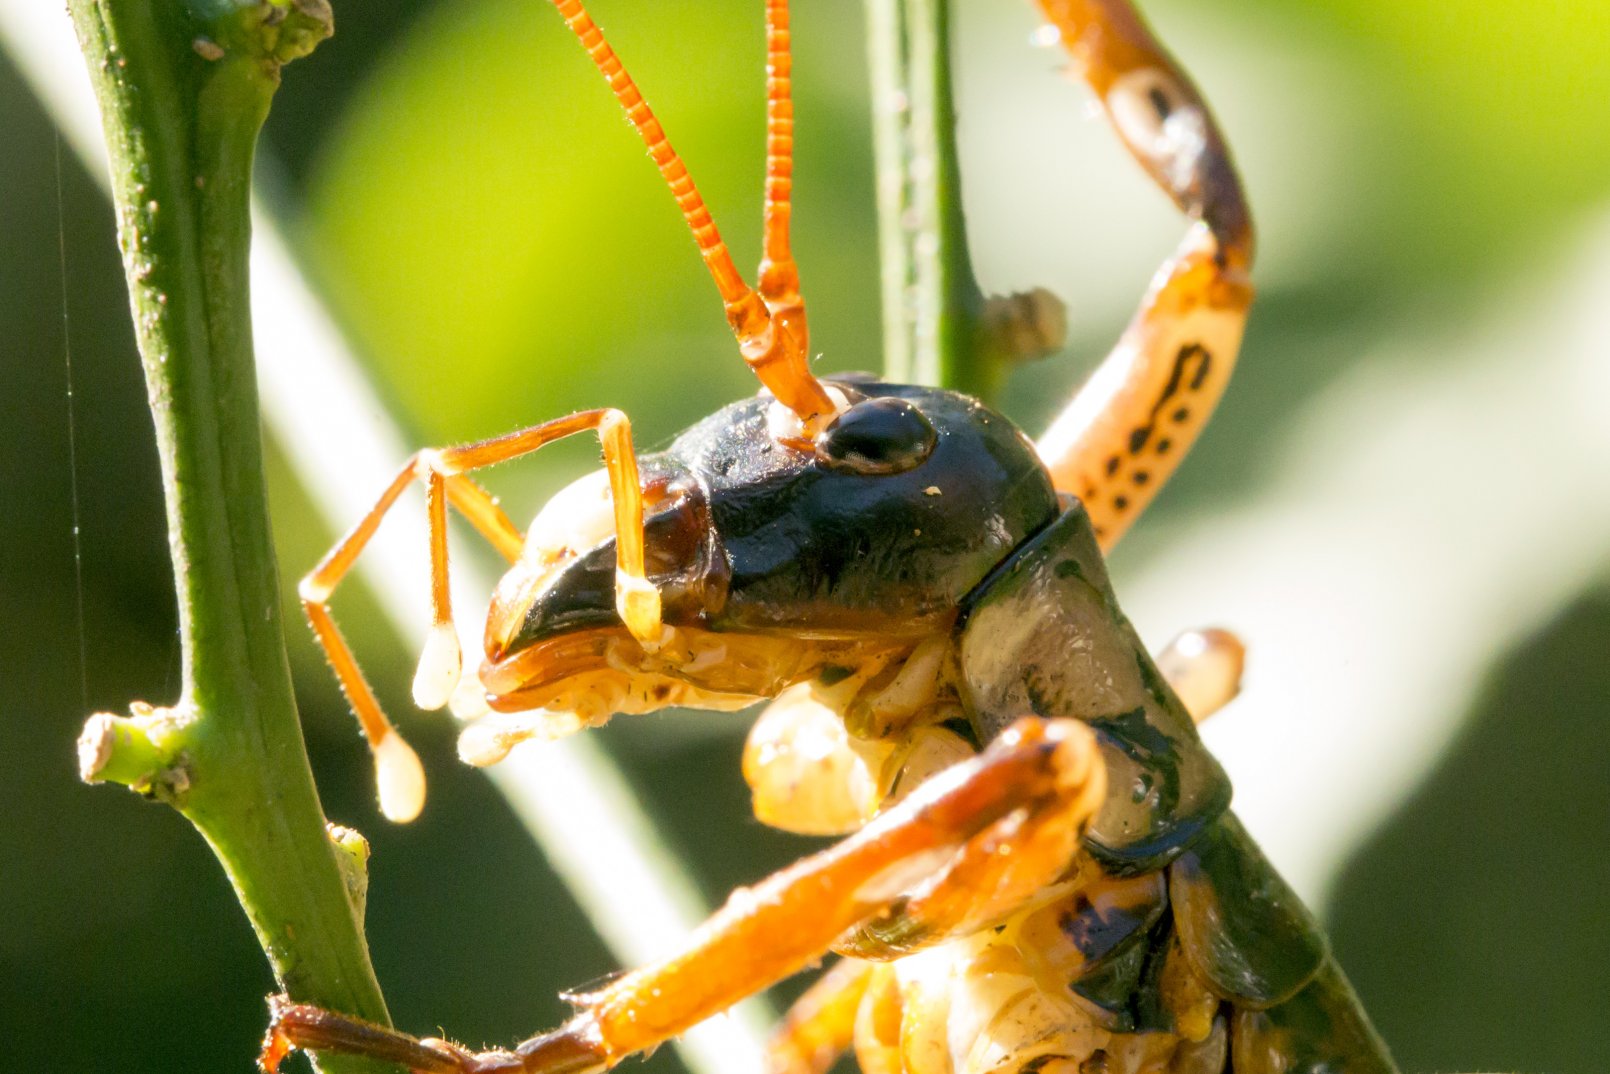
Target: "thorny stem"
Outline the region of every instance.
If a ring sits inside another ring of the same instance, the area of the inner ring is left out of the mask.
[[[984,299],[972,270],[963,217],[950,70],[949,0],[867,0],[883,301],[885,378],[948,387],[987,398],[997,379],[979,333]]]
[[[333,847],[309,771],[284,650],[276,569],[268,524],[248,302],[249,183],[254,144],[284,63],[307,52],[330,32],[330,11],[323,0],[70,0],[70,9],[98,97],[110,153],[119,235],[161,458],[183,654],[183,693],[170,709],[136,706],[133,719],[93,717],[80,746],[86,778],[119,780],[174,804],[206,838],[226,871],[284,990],[298,999],[384,1022],[388,1018],[363,937],[352,850]],[[331,1056],[322,1067],[333,1074],[392,1069],[383,1064]]]
[[[362,934],[362,857],[352,832],[331,842],[308,768],[286,665],[263,483],[247,298],[248,180],[256,136],[284,63],[310,50],[330,29],[325,0],[71,0],[69,5],[101,104],[132,306],[158,436],[176,578],[184,669],[182,698],[168,710],[136,704],[133,718],[95,716],[80,745],[86,778],[122,782],[172,804],[193,822],[217,853],[285,991],[295,1000],[388,1022]],[[968,256],[961,206],[950,81],[947,0],[870,0],[888,375],[983,394],[994,382],[978,328],[983,302]],[[383,1064],[332,1055],[320,1065],[334,1074],[389,1069]]]

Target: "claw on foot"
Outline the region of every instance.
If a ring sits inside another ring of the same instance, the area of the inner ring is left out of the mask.
[[[329,1050],[350,1054],[359,1054],[405,1066],[422,1074],[461,1074],[474,1069],[465,1065],[464,1059],[469,1053],[443,1042],[424,1042],[384,1026],[310,1005],[293,1003],[286,996],[278,995],[269,998],[270,1023],[258,1060],[259,1069],[265,1074],[276,1074],[281,1061],[294,1050]]]
[[[306,1004],[294,1003],[284,994],[269,997],[270,1023],[257,1063],[262,1074],[276,1074],[281,1061],[293,1051],[325,1051],[360,1056],[401,1065],[418,1074],[598,1074],[610,1065],[595,1022],[583,1015],[556,1030],[527,1040],[514,1052],[499,1050],[476,1052],[440,1038],[418,1038],[378,1024]]]

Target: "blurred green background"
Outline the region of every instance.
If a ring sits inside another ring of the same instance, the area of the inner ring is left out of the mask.
[[[248,1070],[272,981],[217,866],[181,818],[114,789],[78,786],[71,748],[85,712],[172,696],[177,648],[155,457],[107,205],[11,64],[0,64],[0,721],[0,1070]],[[1521,339],[1504,360],[1519,374],[1544,359],[1513,326],[1547,322],[1573,267],[1610,258],[1610,4],[1574,2],[1159,0],[1146,10],[1207,91],[1237,151],[1261,228],[1260,297],[1237,382],[1204,445],[1114,563],[1118,591],[1200,519],[1259,498],[1322,397],[1368,361],[1387,394],[1433,373],[1457,380],[1469,340]],[[589,405],[624,407],[646,447],[751,387],[677,214],[607,94],[548,6],[531,0],[336,0],[337,36],[288,71],[265,136],[261,178],[303,261],[408,432],[419,444],[471,439]],[[1610,552],[1537,622],[1503,643],[1458,702],[1457,735],[1338,872],[1327,907],[1335,947],[1406,1071],[1603,1072],[1610,1061]],[[388,828],[373,807],[367,758],[313,644],[293,629],[291,651],[326,812],[363,830],[373,843],[368,922],[375,964],[400,1025],[504,1042],[561,1016],[555,993],[610,973],[616,965],[486,781],[455,763],[447,720],[406,714],[411,652],[359,593],[340,609],[383,696],[427,758],[432,806],[411,828]],[[1030,49],[1028,5],[964,0],[956,27],[964,170],[980,274],[991,291],[1048,283],[1070,301],[1070,354],[1024,371],[1006,401],[1012,415],[1035,430],[1110,341],[1183,225],[1089,116],[1055,53]],[[851,0],[820,0],[796,12],[799,159],[796,239],[824,368],[877,368],[879,330],[862,12]],[[760,4],[711,0],[691,19],[679,5],[597,0],[596,11],[688,161],[741,264],[757,259],[762,132]],[[619,721],[601,733],[712,900],[809,846],[753,822],[738,771],[743,718],[676,715]],[[1558,509],[1539,526],[1602,526],[1610,475],[1566,449],[1553,473],[1529,474]],[[299,575],[332,539],[279,464],[273,489],[285,577]],[[517,520],[587,461],[581,444],[494,477]],[[78,427],[68,440],[65,356],[70,345]],[[1506,493],[1472,507],[1471,542]],[[1610,332],[1587,340],[1586,357],[1610,364]],[[74,487],[83,559],[75,564]]]

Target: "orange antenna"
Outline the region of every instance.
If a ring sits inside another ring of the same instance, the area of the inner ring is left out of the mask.
[[[647,147],[649,153],[676,200],[722,298],[728,320],[738,340],[742,357],[765,386],[808,427],[816,419],[834,414],[836,407],[809,369],[803,333],[792,331],[790,322],[776,323],[766,301],[744,282],[689,173],[644,98],[580,0],[553,0],[555,7],[586,50]],[[783,81],[788,142],[791,148],[791,103],[787,101],[787,4],[782,15]],[[785,155],[781,167],[785,175],[782,207],[783,249],[786,255],[787,190],[791,187],[791,161]],[[768,252],[772,244],[771,153],[768,138]],[[773,108],[770,90],[774,76],[768,72],[768,130],[772,129]],[[774,38],[773,0],[768,0],[768,42]]]
[[[801,349],[808,348],[804,303],[799,292],[799,275],[790,247],[791,204],[794,136],[794,118],[791,83],[792,58],[788,0],[766,0],[767,71],[766,92],[767,127],[763,257],[759,269],[759,290],[774,318],[798,337]]]

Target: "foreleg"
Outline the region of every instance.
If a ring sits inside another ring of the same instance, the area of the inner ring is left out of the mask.
[[[619,411],[607,409],[583,412],[481,442],[418,453],[404,465],[361,520],[300,583],[298,589],[304,611],[372,748],[383,812],[395,822],[415,818],[424,802],[424,776],[416,755],[388,720],[329,610],[329,600],[405,490],[417,479],[425,483],[429,534],[432,622],[412,687],[416,703],[427,711],[446,704],[460,676],[462,658],[451,613],[446,517],[451,502],[506,559],[518,558],[523,543],[519,532],[493,500],[464,474],[525,455],[556,439],[583,431],[596,431],[601,439],[612,491],[618,540],[617,607],[622,619],[637,638],[651,644],[662,632],[658,593],[646,579],[641,487],[627,419]]]

